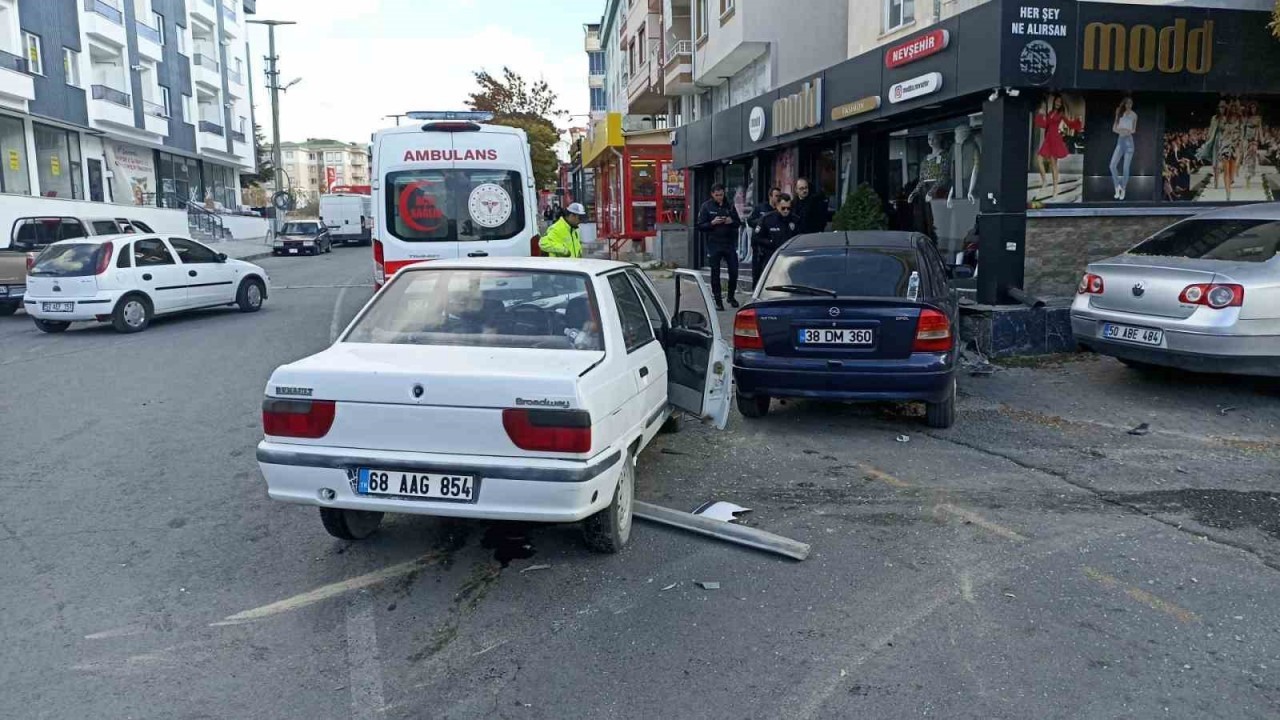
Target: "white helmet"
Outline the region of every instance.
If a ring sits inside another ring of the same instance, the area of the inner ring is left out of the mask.
[[[566,209],[567,212],[577,215],[584,218],[587,214],[585,207],[580,203],[575,202],[569,205]]]

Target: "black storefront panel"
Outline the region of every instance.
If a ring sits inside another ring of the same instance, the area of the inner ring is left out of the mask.
[[[990,90],[1000,84],[1000,62],[1001,44],[994,41],[993,28],[999,27],[1001,16],[1001,2],[989,2],[956,16],[957,35],[952,38],[952,51],[956,56],[956,71],[955,93],[960,96]]]
[[[826,70],[824,82],[824,119],[829,128],[850,127],[882,117],[889,109],[884,97],[882,80],[883,60],[878,53],[867,53]],[[870,98],[879,98],[879,104],[876,108]],[[863,101],[861,106],[853,105]]]
[[[879,51],[882,73],[882,83],[887,114],[907,112],[929,105],[940,103],[957,96],[958,79],[959,31],[960,22],[956,16],[929,28],[928,32],[946,31],[950,39],[948,47],[942,51],[901,66],[892,68],[885,67],[884,54],[899,45],[913,41],[914,35]],[[900,89],[914,87],[929,82],[929,76],[940,77],[940,83],[934,91],[910,99],[910,91],[900,95]]]
[[[743,125],[742,140],[744,152],[753,152],[770,148],[777,145],[780,141],[774,134],[773,105],[778,96],[776,89],[742,105],[742,119]],[[759,140],[753,140],[752,136],[753,128],[758,128]]]
[[[743,111],[743,105],[737,105],[715,114],[711,117],[712,129],[712,156],[716,158],[728,158],[743,154],[743,137],[745,133],[745,119]]]
[[[687,154],[686,159],[688,167],[700,165],[720,159],[712,153],[712,117],[706,117],[688,125],[684,128],[687,148]]]

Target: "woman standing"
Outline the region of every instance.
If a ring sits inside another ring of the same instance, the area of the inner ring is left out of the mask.
[[[1040,107],[1034,119],[1035,125],[1044,130],[1044,138],[1037,153],[1038,165],[1042,189],[1044,187],[1046,173],[1051,172],[1053,183],[1053,193],[1048,197],[1056,197],[1059,192],[1060,175],[1058,162],[1070,154],[1063,138],[1063,127],[1067,128],[1073,132],[1079,132],[1084,124],[1078,119],[1074,118],[1066,107],[1061,94],[1053,93]]]
[[[1110,164],[1110,168],[1115,190],[1113,199],[1124,200],[1130,175],[1131,165],[1135,149],[1134,136],[1136,132],[1138,116],[1133,110],[1133,99],[1127,95],[1116,108],[1112,131],[1117,135],[1117,140]]]
[[[1219,129],[1218,153],[1219,163],[1221,167],[1227,201],[1231,202],[1231,192],[1236,180],[1239,162],[1243,154],[1242,144],[1244,136],[1242,112],[1239,101],[1233,101],[1228,105],[1226,115]]]
[[[1245,188],[1250,188],[1252,180],[1256,174],[1262,133],[1262,121],[1259,111],[1259,107],[1257,101],[1249,101],[1246,105],[1243,122],[1243,144],[1244,152],[1243,163],[1246,180]]]
[[[1217,112],[1212,118],[1203,143],[1196,152],[1196,159],[1201,162],[1213,164],[1214,189],[1218,188],[1222,175],[1220,164],[1220,152],[1222,128],[1225,123],[1228,112],[1228,102],[1224,99],[1219,102]]]

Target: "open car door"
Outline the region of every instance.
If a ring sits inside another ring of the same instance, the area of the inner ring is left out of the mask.
[[[675,308],[666,350],[668,365],[668,399],[671,404],[701,419],[711,420],[719,430],[725,428],[730,410],[732,353],[721,332],[708,285],[700,273],[688,270],[675,270]]]

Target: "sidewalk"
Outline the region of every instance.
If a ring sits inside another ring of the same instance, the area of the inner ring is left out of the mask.
[[[268,244],[266,236],[260,238],[244,240],[233,240],[210,242],[206,244],[217,252],[225,253],[230,258],[248,261],[270,256],[273,248]]]

